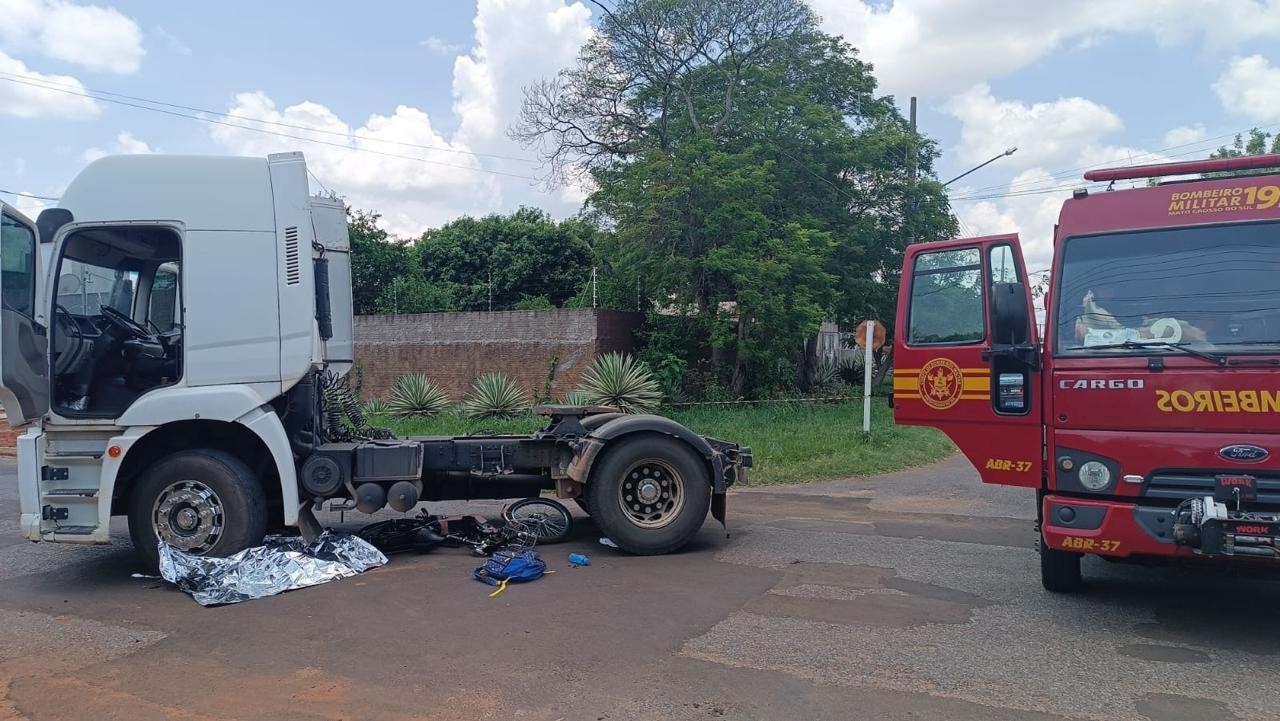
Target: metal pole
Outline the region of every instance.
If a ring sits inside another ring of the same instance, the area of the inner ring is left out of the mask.
[[[492,297],[493,293],[492,278],[492,273],[491,269],[488,273],[488,310],[492,313]]]
[[[990,164],[1003,157],[1011,156],[1019,149],[1015,146],[1010,148],[1003,152],[957,176],[943,183],[943,187],[949,186],[952,183]]]
[[[872,390],[871,386],[872,380],[872,349],[875,327],[875,321],[868,321],[867,326],[864,347],[864,396],[863,419],[863,433],[870,433],[871,406]]]
[[[598,305],[598,283],[597,268],[593,266],[591,272],[592,294],[592,308],[595,309]]]

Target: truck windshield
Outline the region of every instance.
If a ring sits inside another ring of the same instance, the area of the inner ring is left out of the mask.
[[[1059,355],[1175,353],[1170,344],[1207,351],[1218,349],[1231,352],[1280,352],[1280,222],[1155,230],[1071,238],[1066,241],[1056,296],[1056,348]]]

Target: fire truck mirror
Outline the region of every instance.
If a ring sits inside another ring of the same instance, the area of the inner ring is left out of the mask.
[[[990,315],[991,342],[992,346],[1025,344],[1030,340],[1030,315],[1028,311],[1026,288],[1023,283],[992,283],[989,309]]]

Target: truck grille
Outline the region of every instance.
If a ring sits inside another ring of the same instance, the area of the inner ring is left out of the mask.
[[[1164,499],[1180,501],[1187,498],[1213,495],[1216,483],[1214,474],[1192,473],[1159,473],[1152,476],[1145,486],[1143,495],[1147,498]],[[1280,476],[1268,476],[1249,474],[1256,476],[1258,493],[1257,503],[1280,505]]]

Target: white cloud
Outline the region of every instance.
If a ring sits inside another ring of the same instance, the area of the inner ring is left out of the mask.
[[[157,151],[128,131],[121,131],[117,136],[114,144],[108,149],[93,147],[86,149],[81,155],[81,160],[86,164],[105,156],[124,154],[150,154]]]
[[[987,86],[979,85],[949,101],[943,109],[961,121],[961,146],[954,152],[967,163],[981,163],[1010,145],[1019,145],[1017,154],[997,161],[997,168],[1018,170],[1012,178],[997,185],[984,184],[977,174],[965,179],[966,187],[950,187],[954,208],[966,233],[977,235],[1019,232],[1029,270],[1047,268],[1052,257],[1052,231],[1063,201],[1071,195],[1072,189],[1086,185],[1082,178],[1084,168],[1159,163],[1170,159],[1155,152],[1108,142],[1110,137],[1124,129],[1122,120],[1106,106],[1080,97],[1059,98],[1052,101],[1033,103],[995,98]]]
[[[513,147],[505,137],[506,129],[516,117],[522,97],[522,87],[538,79],[551,76],[575,60],[579,49],[591,35],[590,12],[582,3],[563,0],[479,0],[475,20],[475,44],[470,53],[455,60],[453,85],[454,111],[459,121],[459,136],[470,143],[482,143],[487,147]]]
[[[267,125],[260,127],[273,132],[319,140],[326,144],[283,138],[242,129],[214,126],[211,132],[217,142],[238,154],[257,155],[284,150],[303,150],[317,178],[357,207],[382,212],[386,227],[397,235],[415,235],[463,215],[508,212],[523,204],[538,206],[562,217],[578,210],[585,191],[578,187],[549,194],[540,192],[531,178],[539,173],[535,164],[518,160],[531,155],[505,135],[519,110],[523,86],[554,73],[575,60],[579,48],[591,34],[590,12],[577,0],[478,0],[473,48],[454,62],[452,135],[442,132],[424,110],[402,105],[390,115],[372,115],[361,124],[349,122],[318,102],[302,102],[282,109],[265,93],[241,93],[228,111],[233,115],[324,130],[319,133]],[[422,158],[432,163],[382,156],[377,152]],[[378,141],[389,140],[427,147],[411,147]]]
[[[0,44],[6,51],[20,53],[30,52],[82,66],[90,70],[117,73],[132,73],[137,71],[145,51],[142,46],[142,33],[137,23],[114,8],[79,4],[62,0],[0,0]]]
[[[1143,2],[1118,2],[1114,0],[1083,0],[1079,2],[1027,2],[1023,0],[988,0],[962,3],[949,0],[810,0],[829,31],[846,37],[876,68],[876,74],[886,91],[898,95],[938,96],[1015,72],[1064,47],[1090,47],[1112,36],[1139,34],[1153,36],[1161,45],[1174,45],[1199,36],[1210,47],[1231,47],[1248,40],[1280,37],[1280,0],[1200,0],[1147,0]]]
[[[1181,126],[1173,128],[1166,132],[1163,137],[1164,145],[1168,147],[1188,145],[1204,139],[1207,135],[1205,127],[1201,124],[1197,124],[1189,126]]]
[[[43,209],[53,206],[53,201],[41,199],[28,192],[24,191],[14,197],[14,207],[25,216],[31,219],[35,219]]]
[[[458,53],[465,49],[461,45],[448,42],[436,36],[431,36],[418,42],[419,46],[425,48],[434,53],[442,55],[453,55]]]
[[[17,78],[0,84],[0,113],[23,118],[53,117],[80,119],[96,117],[101,111],[99,105],[92,99],[75,93],[85,93],[85,88],[76,78],[68,76],[44,74],[29,70],[23,62],[0,52],[0,72]]]
[[[1262,56],[1256,54],[1249,57],[1234,57],[1213,87],[1226,111],[1260,122],[1280,121],[1280,66],[1275,66]]]
[[[1081,97],[1068,97],[1030,104],[1016,100],[996,99],[987,85],[979,84],[949,100],[941,109],[962,122],[960,144],[957,153],[960,160],[969,163],[983,162],[1013,145],[1019,148],[1016,154],[998,162],[1004,167],[1011,165],[1026,167],[1057,163],[1075,154],[1081,146],[1096,142],[1100,138],[1124,129],[1120,117],[1104,106]]]
[[[428,114],[416,108],[401,105],[390,115],[372,115],[356,128],[347,123],[325,106],[309,101],[279,109],[271,98],[262,93],[239,93],[229,112],[237,117],[310,128],[320,132],[293,129],[241,120],[232,123],[317,141],[310,142],[220,125],[211,127],[214,140],[238,154],[259,156],[289,150],[304,150],[309,167],[322,182],[359,207],[382,212],[388,229],[397,234],[414,235],[466,212],[482,212],[497,201],[500,192],[494,176],[480,172],[480,159],[461,151],[469,150],[465,145],[449,141],[434,128]]]

